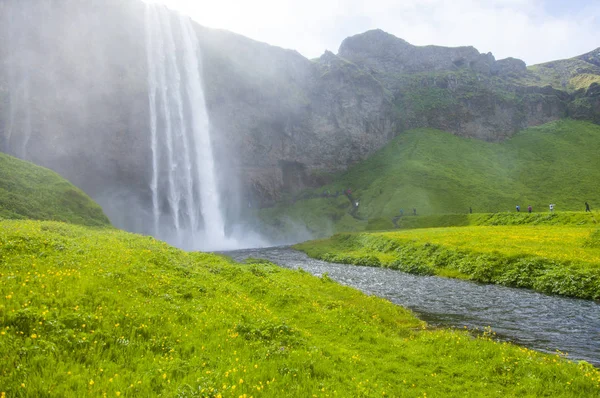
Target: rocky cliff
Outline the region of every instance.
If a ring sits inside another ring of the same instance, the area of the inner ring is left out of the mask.
[[[495,60],[492,54],[482,54],[472,47],[447,48],[435,46],[417,47],[377,29],[344,40],[337,55],[329,52],[312,61],[293,51],[274,47],[228,32],[196,26],[203,57],[203,75],[218,164],[228,215],[232,219],[245,204],[268,205],[286,194],[324,182],[328,173],[342,170],[377,150],[402,131],[417,127],[434,127],[458,134],[497,142],[523,128],[568,116],[599,121],[600,110],[598,50],[572,60],[528,68],[518,59]],[[139,0],[39,1],[34,8],[28,1],[4,0],[0,8],[0,149],[56,170],[74,182],[102,204],[116,226],[144,231],[137,223],[148,207],[150,158],[144,6]]]
[[[345,39],[341,46],[338,54],[367,71],[379,81],[392,93],[400,130],[422,127],[432,127],[452,132],[458,135],[493,141],[501,140],[524,128],[545,123],[563,117],[593,118],[590,108],[597,106],[597,100],[590,100],[594,95],[585,90],[574,94],[578,81],[584,82],[583,77],[587,77],[589,84],[600,80],[600,68],[592,62],[594,52],[584,55],[573,60],[557,61],[554,69],[550,63],[528,69],[523,61],[511,58],[496,61],[492,53],[482,54],[472,47],[449,48],[434,46],[417,47],[380,30],[374,30]],[[580,99],[580,105],[572,104],[576,98]]]

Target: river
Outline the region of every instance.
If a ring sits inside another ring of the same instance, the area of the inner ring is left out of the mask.
[[[431,325],[479,330],[490,326],[499,338],[540,351],[554,353],[558,350],[568,354],[568,358],[587,361],[600,367],[600,304],[592,301],[547,295],[528,290],[476,283],[455,279],[427,276],[418,276],[384,268],[355,266],[325,262],[310,258],[303,253],[287,247],[277,247],[234,251],[223,253],[240,262],[249,257],[267,259],[282,267],[293,269],[301,268],[317,277],[327,273],[332,279],[342,284],[356,288],[370,295],[375,295],[412,310],[418,317]]]

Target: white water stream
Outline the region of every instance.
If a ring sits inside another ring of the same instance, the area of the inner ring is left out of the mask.
[[[225,236],[225,224],[223,218],[210,133],[210,124],[205,101],[201,69],[201,55],[196,34],[189,18],[175,14],[164,7],[156,4],[146,4],[146,29],[152,161],[152,174],[150,186],[152,194],[153,235],[158,238],[188,250],[215,250],[240,247],[237,241]]]
[[[35,67],[28,53],[19,54],[21,43],[15,33],[16,29],[20,28],[19,24],[25,24],[29,22],[29,15],[25,9],[8,5],[7,10],[8,25],[5,29],[8,33],[8,42],[6,43],[7,59],[6,65],[8,80],[8,120],[6,130],[6,151],[11,154],[22,159],[28,160],[28,147],[32,132],[31,68]]]

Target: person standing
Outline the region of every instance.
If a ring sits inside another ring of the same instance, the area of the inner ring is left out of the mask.
[[[528,213],[532,213],[532,207],[530,204],[527,209],[528,209]]]
[[[472,214],[472,209],[473,208],[469,207],[469,214]]]
[[[585,211],[587,212],[591,212],[590,207],[588,202],[586,200],[585,205]]]
[[[554,211],[554,207],[555,205],[554,204],[550,204],[549,206],[550,212],[553,212]]]
[[[519,212],[520,212],[520,206],[518,205],[516,205],[516,211]]]
[[[416,216],[417,215],[417,211],[416,208],[413,208],[413,216]]]

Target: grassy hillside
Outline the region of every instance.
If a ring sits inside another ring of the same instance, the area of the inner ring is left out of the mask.
[[[317,278],[304,272],[282,269],[260,260],[241,265],[215,255],[183,252],[156,240],[111,229],[93,229],[54,222],[0,221],[0,353],[4,366],[0,367],[0,392],[8,397],[157,396],[204,397],[299,397],[466,396],[597,396],[600,392],[600,373],[586,363],[577,364],[509,344],[492,342],[493,334],[475,337],[466,332],[428,328],[404,308],[335,283],[327,277]]]
[[[510,286],[531,288],[544,292],[593,299],[600,299],[600,235],[598,226],[532,225],[514,226],[487,226],[422,229],[398,232],[338,234],[327,240],[307,242],[295,246],[310,255],[324,260],[352,264],[390,267],[412,273],[465,278],[487,283],[496,283]]]
[[[568,59],[553,61],[528,67],[527,73],[517,81],[522,84],[542,86],[549,85],[557,89],[562,90],[574,91],[580,89],[586,89],[593,83],[600,83],[600,66],[587,61],[586,57],[599,52],[598,49],[590,53],[581,56]]]
[[[492,213],[456,214],[444,214],[414,217],[410,216],[400,218],[396,220],[396,226],[401,229],[409,229],[460,226],[484,226],[507,225],[554,225],[577,226],[587,225],[588,226],[600,226],[600,214],[597,212],[551,212],[527,213],[526,211],[518,213],[514,212]],[[379,228],[379,230],[392,229],[393,228]]]
[[[518,204],[524,212],[529,204],[535,212],[547,212],[550,203],[556,204],[556,212],[584,209],[584,201],[588,201],[594,210],[600,206],[600,126],[582,121],[562,120],[522,131],[503,143],[492,143],[458,137],[444,132],[428,129],[417,129],[401,134],[380,151],[336,178],[334,183],[303,195],[310,198],[263,211],[260,216],[271,229],[292,230],[299,224],[305,224],[310,231],[321,237],[331,232],[364,230],[369,220],[380,219],[389,222],[403,210],[405,216],[410,215],[415,207],[419,216],[452,213],[467,214],[470,206],[475,213],[491,213],[513,211]],[[334,193],[352,189],[352,199],[359,202],[358,210],[353,210],[349,200],[343,195],[336,197],[319,197],[324,190]]]
[[[11,219],[27,219],[63,221],[78,224],[93,226],[101,226],[110,224],[99,205],[94,202],[82,191],[57,174],[49,170],[18,159],[0,152],[0,218]]]

